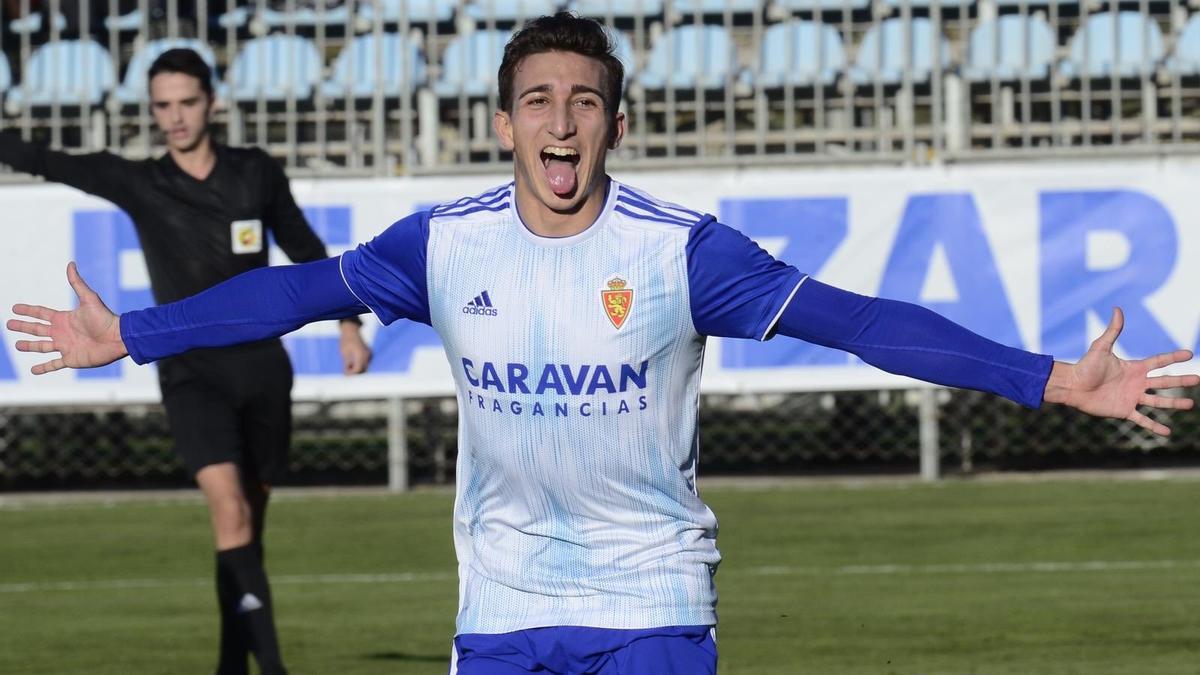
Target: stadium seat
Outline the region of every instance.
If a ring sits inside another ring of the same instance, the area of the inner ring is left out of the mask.
[[[44,18],[43,12],[35,11],[25,16],[8,22],[8,27],[13,33],[20,34],[31,34],[36,33],[42,29]],[[60,13],[56,13],[54,23],[55,27],[60,31],[65,30],[67,26],[66,18]]]
[[[456,36],[444,50],[440,77],[433,87],[434,92],[441,98],[457,97],[461,94],[473,97],[484,97],[494,91],[496,86],[496,74],[503,56],[504,47],[510,36],[509,31],[495,30],[491,31],[479,30],[466,35]]]
[[[378,44],[375,35],[369,33],[354,38],[338,55],[333,65],[331,78],[322,85],[323,95],[332,98],[369,98],[374,95],[377,79],[385,96],[395,97],[425,84],[427,75],[426,63],[417,43],[398,33],[384,33]],[[382,76],[378,75],[376,68],[377,58],[382,58]]]
[[[151,41],[134,53],[127,66],[122,83],[114,93],[114,97],[120,104],[135,105],[148,99],[147,74],[152,62],[165,51],[175,48],[186,48],[197,52],[211,68],[216,69],[216,58],[210,47],[200,40],[179,38],[177,39],[164,39]]]
[[[472,0],[464,9],[466,15],[478,22],[483,22],[489,19],[499,22],[522,22],[528,19],[555,13],[562,4],[557,0]]]
[[[376,17],[375,10],[377,6],[381,9],[381,16],[384,23],[399,23],[402,16],[407,16],[408,22],[445,22],[451,20],[458,0],[377,0],[373,2],[361,3],[359,11],[359,17],[368,22],[374,22]]]
[[[261,97],[269,101],[283,101],[289,98],[304,99],[310,96],[313,88],[321,79],[322,61],[316,48],[309,39],[293,35],[276,34],[247,41],[236,56],[227,76],[230,99],[234,101],[253,101]]]
[[[142,26],[142,11],[135,9],[127,14],[119,15],[110,15],[105,17],[103,21],[104,26],[108,31],[123,32],[134,32],[139,30]]]
[[[1186,23],[1175,44],[1173,55],[1167,60],[1166,65],[1169,72],[1181,75],[1192,75],[1200,73],[1200,14],[1192,16]]]
[[[626,35],[621,30],[609,29],[608,33],[613,42],[614,52],[617,57],[623,64],[626,81],[630,79],[636,71],[637,65],[634,51],[631,43]]]
[[[9,61],[6,55],[0,52],[0,93],[7,93],[12,86],[12,74]]]
[[[676,14],[686,17],[697,13],[711,15],[718,15],[727,12],[744,14],[753,13],[761,11],[766,3],[762,0],[671,0],[671,6]]]
[[[962,74],[969,80],[976,81],[989,80],[994,76],[1000,80],[1015,80],[1024,77],[1032,79],[1043,79],[1047,77],[1054,59],[1055,39],[1053,31],[1043,18],[1037,15],[1026,16],[1024,20],[1018,14],[1008,14],[981,23],[971,32],[968,42],[966,63]]]
[[[906,66],[904,50],[906,35],[906,24],[901,18],[893,18],[869,29],[859,46],[855,66],[851,70],[851,77],[858,84],[874,83],[877,71],[879,80],[885,84],[897,84],[902,83]],[[935,37],[942,67],[947,68],[950,62],[950,45],[943,35],[937,34],[931,21],[923,16],[911,19],[911,40],[908,64],[913,82],[925,82],[930,78],[934,61]]]
[[[260,12],[255,4],[239,6],[218,16],[217,23],[224,28],[231,29],[241,28],[256,17],[265,29],[280,28],[291,26],[298,28],[312,28],[318,26],[343,26],[356,21],[350,7],[350,2],[334,7],[328,8],[322,13],[311,7],[299,7],[291,12],[273,9],[265,5]]]
[[[328,8],[322,13],[311,7],[299,8],[290,12],[264,8],[259,17],[267,28],[280,28],[290,26],[309,28],[320,25],[327,26],[343,26],[354,21],[354,15],[351,9],[351,3],[345,3],[336,7]]]
[[[48,43],[38,48],[32,55],[24,70],[23,82],[8,93],[8,103],[15,106],[30,105],[49,105],[55,103],[75,105],[95,105],[100,103],[107,92],[113,88],[116,79],[114,65],[108,52],[96,42],[90,40],[76,41],[72,40]]]
[[[1085,24],[1072,36],[1069,46],[1069,56],[1060,69],[1066,77],[1082,77],[1086,71],[1087,77],[1135,77],[1154,73],[1158,63],[1164,56],[1164,43],[1161,31],[1155,21],[1135,11],[1122,11],[1117,13],[1103,12],[1089,16]]]
[[[994,0],[997,7],[1017,7],[1024,3],[1028,7],[1032,7],[1047,6],[1052,4],[1061,5],[1079,5],[1079,0]]]
[[[568,4],[568,9],[575,12],[581,16],[595,18],[606,18],[611,16],[615,19],[628,19],[640,16],[648,18],[660,16],[663,12],[663,0],[573,0]]]
[[[728,77],[736,74],[736,56],[730,35],[724,27],[712,25],[684,25],[664,32],[654,44],[643,69],[634,79],[638,85],[647,90],[680,89],[696,88],[713,89],[724,87]]]
[[[962,7],[972,4],[973,0],[940,0],[939,5],[944,8],[951,7]],[[911,8],[927,8],[932,6],[933,0],[908,0]],[[905,0],[886,0],[885,4],[887,7],[898,8],[904,5]]]
[[[819,83],[826,85],[832,84],[845,65],[844,45],[839,33],[833,26],[817,22],[797,20],[770,26],[763,34],[757,71],[749,70],[743,73],[742,82],[750,87],[777,88],[790,85],[803,86]]]
[[[810,11],[819,10],[830,11],[863,9],[870,6],[870,0],[773,0],[776,6],[787,11]]]

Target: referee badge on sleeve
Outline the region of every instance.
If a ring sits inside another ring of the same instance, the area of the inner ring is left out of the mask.
[[[239,220],[231,222],[231,249],[234,254],[243,254],[258,253],[263,250],[262,220],[252,219],[250,220]]]

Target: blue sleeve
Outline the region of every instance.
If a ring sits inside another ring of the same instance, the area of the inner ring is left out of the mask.
[[[990,392],[1031,408],[1040,407],[1053,361],[1052,357],[1011,348],[978,335],[921,306],[908,303],[857,295],[808,278],[802,284],[779,319],[777,333],[855,354],[864,361],[885,371],[943,385]]]
[[[703,335],[763,340],[768,338],[781,310],[804,276],[798,270],[775,259],[742,233],[710,218],[691,228],[686,246],[687,270],[691,313],[696,331]]]
[[[306,264],[261,268],[246,272],[185,300],[121,314],[120,323],[121,336],[133,360],[141,364],[198,348],[225,346],[280,336],[313,321],[343,318],[367,311],[342,281],[338,259],[331,258]]]
[[[385,325],[402,318],[426,324],[431,323],[427,286],[426,253],[429,236],[429,211],[413,214],[395,223],[371,241],[343,254],[342,259],[342,271],[347,286]]]

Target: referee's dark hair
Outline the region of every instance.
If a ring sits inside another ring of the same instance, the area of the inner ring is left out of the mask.
[[[182,73],[196,78],[207,95],[210,101],[214,99],[211,71],[210,67],[196,51],[184,48],[175,48],[165,51],[156,58],[150,67],[147,78],[147,85],[157,75],[161,73]]]

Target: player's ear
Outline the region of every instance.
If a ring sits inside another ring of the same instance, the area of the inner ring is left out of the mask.
[[[502,148],[507,151],[512,151],[516,147],[513,139],[511,118],[509,114],[503,110],[497,110],[494,115],[493,122],[493,126],[498,139]]]
[[[623,112],[618,111],[614,116],[611,125],[609,144],[609,149],[614,150],[619,146],[626,132],[627,122],[627,118]]]

